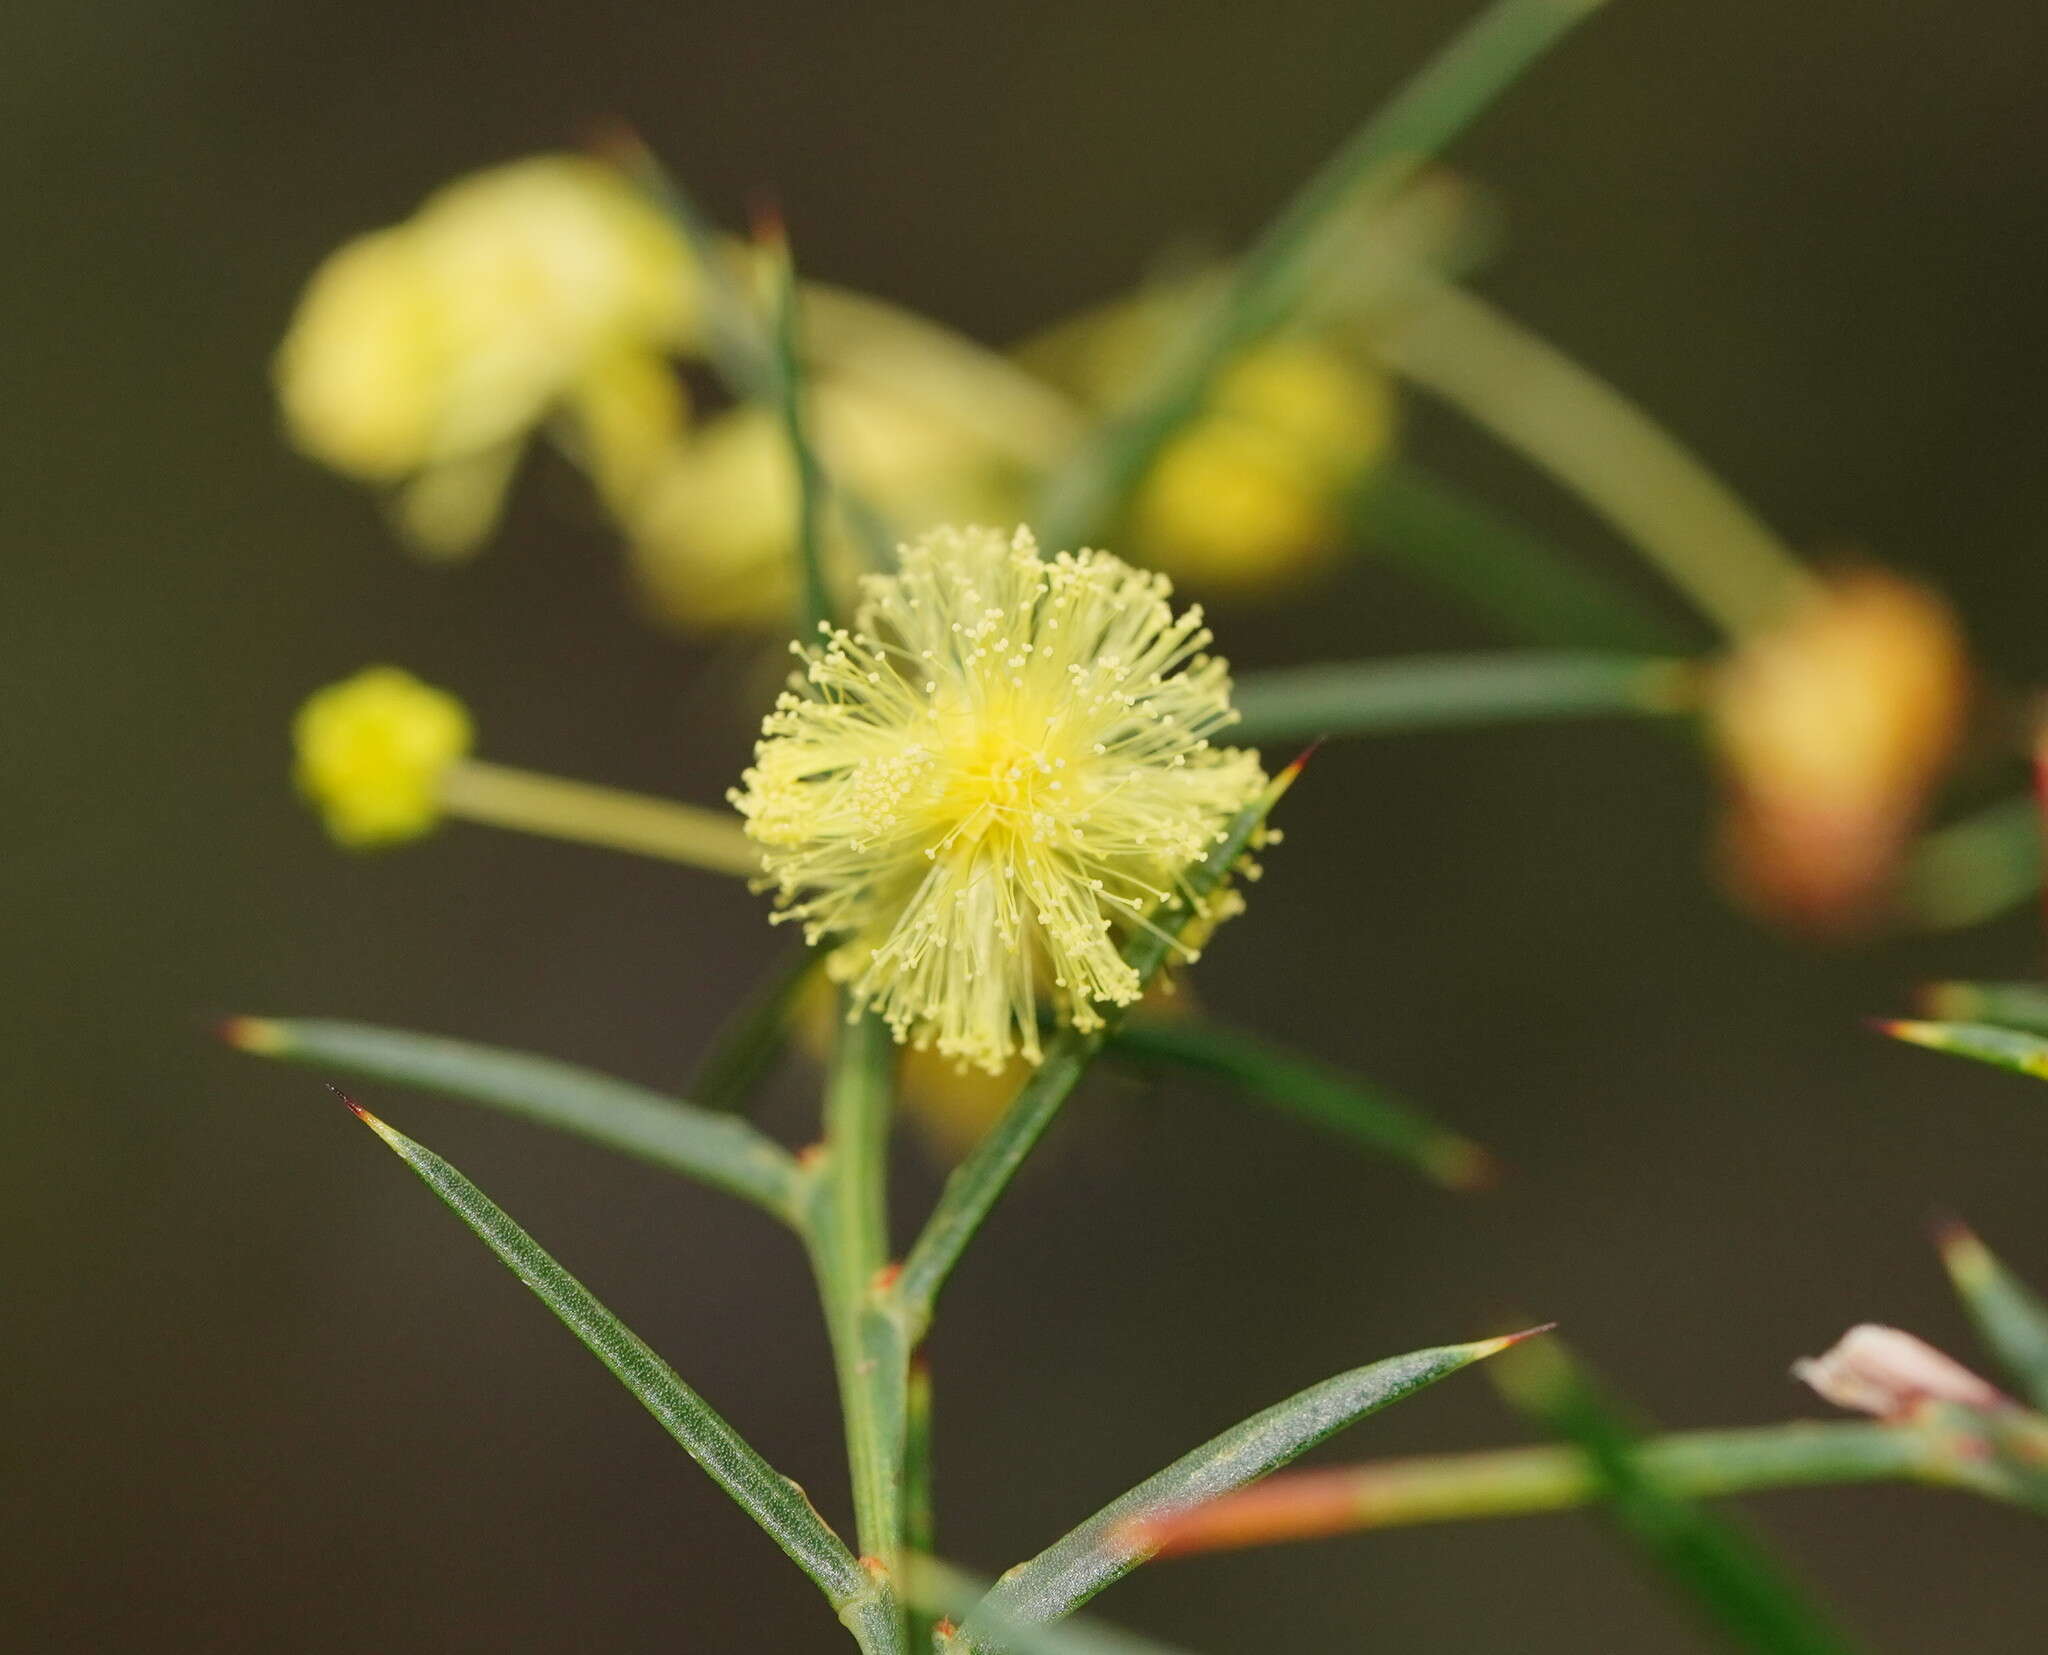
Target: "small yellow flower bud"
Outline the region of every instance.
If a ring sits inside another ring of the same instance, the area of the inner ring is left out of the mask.
[[[422,835],[435,826],[440,816],[439,783],[448,769],[470,751],[474,728],[461,702],[396,667],[372,667],[314,693],[301,708],[294,722],[297,785],[322,813],[330,835],[345,846],[366,847],[400,842]]]

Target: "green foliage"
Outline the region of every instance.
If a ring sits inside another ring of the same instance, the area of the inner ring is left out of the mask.
[[[454,1096],[582,1137],[746,1199],[788,1222],[799,1183],[797,1165],[785,1151],[743,1120],[693,1106],[643,1087],[547,1058],[417,1033],[340,1020],[239,1018],[225,1026],[226,1038],[240,1050],[311,1066],[324,1072],[394,1083]]]
[[[1741,1647],[1770,1655],[1843,1655],[1858,1647],[1770,1558],[1761,1544],[1733,1519],[1704,1507],[1644,1453],[1642,1430],[1557,1344],[1547,1344],[1522,1351],[1495,1371],[1502,1389],[1525,1414],[1581,1451],[1600,1489],[1601,1509],[1664,1578]]]
[[[1509,723],[1590,715],[1665,715],[1684,711],[1689,701],[1689,669],[1682,663],[1652,658],[1552,651],[1513,651],[1474,655],[1422,656],[1276,669],[1244,675],[1234,696],[1242,718],[1230,733],[1235,741],[1254,745],[1490,723]]]
[[[1399,1160],[1446,1187],[1464,1190],[1482,1186],[1492,1177],[1493,1160],[1481,1146],[1438,1125],[1411,1104],[1338,1069],[1212,1021],[1139,1015],[1122,1022],[1109,1039],[1106,1056],[1150,1068],[1179,1067],[1221,1078],[1252,1099],[1321,1128],[1371,1152]]]
[[[1033,1624],[1059,1619],[1148,1560],[1158,1550],[1144,1523],[1156,1514],[1210,1500],[1262,1478],[1344,1428],[1501,1349],[1512,1340],[1492,1340],[1420,1351],[1351,1370],[1303,1391],[1231,1428],[1128,1491],[1041,1553],[1006,1572],[962,1630],[967,1648],[1001,1649],[988,1630],[997,1624]]]
[[[728,1495],[749,1514],[814,1581],[851,1627],[866,1625],[880,1594],[876,1582],[812,1507],[799,1486],[776,1471],[642,1341],[472,1183],[445,1160],[351,1103],[350,1107],[576,1336]]]

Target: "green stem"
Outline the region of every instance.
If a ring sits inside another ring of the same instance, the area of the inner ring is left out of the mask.
[[[1342,210],[1384,202],[1415,176],[1432,157],[1482,114],[1548,48],[1601,4],[1603,0],[1496,0],[1369,119],[1305,182],[1237,263],[1221,301],[1198,321],[1136,406],[1088,440],[1048,484],[1039,518],[1042,543],[1053,549],[1071,547],[1100,531],[1170,436],[1199,407],[1212,381],[1235,353],[1281,322],[1309,279],[1326,232]]]
[[[1777,536],[1689,451],[1619,391],[1486,302],[1448,283],[1418,278],[1416,301],[1380,339],[1381,352],[1401,373],[1457,408],[1546,471],[1607,520],[1710,620],[1737,637],[1771,625],[1813,588],[1813,577]]]
[[[899,1325],[880,1296],[880,1279],[888,1260],[886,1184],[894,1053],[889,1032],[879,1019],[865,1014],[844,1024],[834,1052],[823,1104],[825,1136],[803,1225],[826,1316],[842,1403],[858,1539],[863,1553],[889,1579],[899,1573],[904,1549],[904,1454],[907,1406],[907,1356]],[[897,1646],[908,1635],[897,1606]]]
[[[808,644],[832,624],[833,606],[824,571],[822,529],[825,489],[824,474],[811,439],[805,402],[805,369],[799,345],[799,297],[794,265],[787,242],[778,235],[772,243],[776,288],[774,393],[797,479],[797,522],[796,549],[798,584],[797,636]]]
[[[1420,1457],[1278,1476],[1258,1488],[1160,1519],[1154,1534],[1169,1556],[1413,1525],[1552,1513],[1592,1505],[1608,1493],[1602,1473],[1583,1450],[1571,1446],[1543,1445],[1466,1454]],[[1766,1427],[1677,1433],[1645,1440],[1634,1451],[1642,1470],[1678,1495],[1711,1499],[1789,1487],[1896,1481],[1960,1488],[2003,1500],[2019,1497],[1992,1463],[1964,1451],[1953,1432],[1859,1422],[1800,1422]]]
[[[1244,676],[1234,698],[1241,717],[1228,733],[1230,741],[1247,745],[1505,723],[1604,715],[1667,716],[1685,712],[1697,697],[1697,668],[1683,661],[1629,655],[1528,649],[1466,654],[1406,656],[1268,670]]]
[[[936,1519],[934,1498],[932,1419],[932,1380],[929,1359],[922,1352],[912,1359],[908,1374],[904,1468],[905,1540],[911,1557],[930,1557],[936,1549]],[[911,1649],[930,1649],[936,1617],[914,1599],[911,1604]]]
[[[1354,518],[1375,559],[1395,564],[1464,603],[1470,610],[1504,628],[1510,636],[1553,647],[1682,653],[1694,646],[1689,627],[1669,621],[1633,593],[1577,561],[1527,527],[1470,498],[1410,461],[1395,460],[1377,470],[1358,494]]]
[[[969,1242],[1119,1021],[1120,1008],[1111,1007],[1095,1029],[1064,1028],[1047,1046],[1044,1057],[1003,1116],[950,1176],[905,1262],[890,1297],[909,1348],[915,1349],[929,1327],[938,1294]],[[1184,900],[1137,932],[1123,953],[1142,985],[1162,968],[1190,911],[1221,883],[1256,839],[1270,813],[1299,773],[1306,756],[1287,767],[1252,804],[1243,809],[1205,859],[1186,875]]]

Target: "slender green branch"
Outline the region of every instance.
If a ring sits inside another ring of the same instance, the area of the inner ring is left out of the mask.
[[[904,1459],[904,1524],[906,1549],[913,1559],[930,1557],[936,1549],[936,1516],[934,1499],[933,1410],[932,1378],[929,1360],[922,1352],[911,1359],[907,1378]],[[914,1651],[928,1650],[932,1643],[935,1616],[922,1602],[911,1598],[911,1646]]]
[[[2043,811],[2033,796],[2024,794],[2007,798],[1924,835],[1907,860],[1901,892],[1902,907],[1913,922],[1930,930],[1960,929],[1990,920],[2034,898],[2043,886]]]
[[[1329,229],[1342,209],[1361,209],[1387,201],[1506,91],[1539,56],[1600,5],[1603,0],[1497,0],[1368,119],[1294,195],[1237,263],[1219,300],[1191,329],[1136,406],[1106,424],[1050,479],[1039,516],[1042,542],[1052,548],[1072,547],[1102,530],[1172,433],[1199,408],[1213,380],[1236,352],[1278,324],[1302,294]]]
[[[1152,1067],[1169,1065],[1221,1078],[1253,1098],[1375,1152],[1397,1158],[1446,1188],[1470,1190],[1487,1184],[1495,1172],[1495,1161],[1483,1147],[1437,1124],[1412,1105],[1330,1065],[1206,1019],[1134,1015],[1121,1024],[1108,1041],[1107,1057]]]
[[[844,1418],[857,1531],[862,1549],[888,1579],[897,1570],[903,1552],[906,1358],[898,1324],[877,1297],[888,1254],[886,1200],[887,1150],[895,1052],[887,1027],[868,1013],[845,1022],[828,1073],[824,1109],[825,1140],[811,1169],[812,1187],[804,1224],[834,1353]],[[899,1614],[898,1647],[908,1634]]]
[[[909,1347],[914,1349],[927,1330],[938,1294],[978,1228],[1087,1069],[1119,1017],[1112,1007],[1103,1026],[1088,1030],[1066,1027],[1048,1044],[1043,1061],[1024,1084],[1010,1107],[950,1176],[906,1260],[891,1295],[901,1317]],[[1177,916],[1155,915],[1155,923],[1139,930],[1125,949],[1125,958],[1145,983],[1163,966],[1189,911],[1221,883],[1258,836],[1268,815],[1299,773],[1303,760],[1296,760],[1236,819],[1203,861],[1186,876],[1185,906],[1176,901]]]
[[[1229,739],[1248,745],[1470,725],[1604,715],[1665,716],[1686,711],[1694,699],[1695,669],[1685,662],[1637,656],[1542,650],[1517,650],[1464,655],[1422,655],[1278,669],[1245,675],[1238,683],[1234,700],[1242,716]]]
[[[1764,1655],[1847,1655],[1858,1646],[1811,1594],[1778,1563],[1735,1514],[1717,1511],[1679,1488],[1646,1461],[1640,1427],[1559,1344],[1551,1342],[1512,1354],[1491,1370],[1497,1387],[1520,1410],[1558,1438],[1579,1448],[1599,1479],[1604,1496],[1600,1509],[1613,1526],[1707,1623]]]
[[[1358,531],[1376,558],[1397,565],[1447,593],[1512,636],[1552,647],[1603,649],[1670,654],[1688,652],[1695,642],[1688,628],[1662,616],[1647,602],[1572,558],[1527,527],[1475,501],[1409,461],[1394,459],[1374,472],[1358,494],[1354,511]]]
[[[796,482],[797,637],[809,643],[832,624],[833,606],[825,571],[822,535],[826,493],[824,474],[809,433],[804,362],[800,348],[799,292],[791,250],[779,227],[768,243],[774,282],[775,316],[775,400],[791,456]]]
[[[701,1109],[643,1087],[544,1057],[400,1030],[339,1020],[238,1017],[223,1024],[222,1036],[238,1050],[318,1068],[326,1073],[372,1078],[454,1096],[585,1138],[746,1199],[786,1222],[795,1222],[800,1180],[797,1164],[787,1152],[742,1119]]]
[[[740,1113],[750,1105],[761,1083],[787,1046],[790,1019],[796,1002],[822,968],[818,954],[805,948],[794,955],[751,994],[714,1039],[690,1086],[691,1097],[701,1109]]]
[[[1447,401],[1558,479],[1607,520],[1709,618],[1737,637],[1771,624],[1812,587],[1812,576],[1784,544],[1704,465],[1620,392],[1473,294],[1418,274],[1417,299],[1380,341],[1381,352],[1402,374]]]
[[[985,1611],[978,1614],[982,1631],[1011,1655],[1183,1655],[1177,1650],[1083,1617],[1048,1623],[1032,1623]],[[924,1555],[912,1558],[908,1582],[913,1601],[925,1614],[963,1617],[985,1599],[991,1583]],[[942,1652],[959,1652],[968,1647],[958,1633],[945,1630],[949,1623],[943,1623],[933,1647]]]
[[[444,1159],[389,1126],[351,1101],[349,1106],[576,1336],[684,1449],[815,1582],[869,1655],[890,1655],[898,1647],[883,1640],[877,1612],[884,1589],[816,1512],[798,1485],[773,1469],[702,1397],[470,1181]]]
[[[1543,1445],[1483,1452],[1389,1460],[1351,1467],[1284,1474],[1248,1491],[1160,1517],[1148,1525],[1164,1556],[1240,1548],[1412,1525],[1546,1514],[1593,1505],[1606,1491],[1600,1472],[1576,1446]],[[1857,1422],[1797,1422],[1757,1428],[1676,1433],[1645,1440],[1637,1450],[1638,1462],[1664,1486],[1687,1497],[1714,1498],[1796,1487],[1898,1481],[1962,1489],[2002,1500],[2017,1500],[2017,1488],[1964,1439],[1947,1430]]]

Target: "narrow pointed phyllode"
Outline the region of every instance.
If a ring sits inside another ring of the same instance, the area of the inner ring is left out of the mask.
[[[2037,1078],[2048,1078],[2048,1038],[1988,1024],[1876,1018],[1869,1020],[1871,1028],[1890,1037],[1945,1054],[1964,1057]]]

